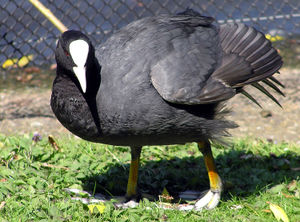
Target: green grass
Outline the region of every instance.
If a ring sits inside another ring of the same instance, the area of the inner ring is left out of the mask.
[[[36,143],[31,140],[31,136],[17,137],[0,136],[0,221],[276,221],[275,217],[269,211],[269,202],[279,205],[287,214],[291,221],[300,221],[300,173],[299,169],[300,157],[300,146],[285,143],[277,144],[248,139],[236,140],[230,148],[224,148],[218,145],[213,148],[219,172],[225,182],[225,189],[219,206],[211,211],[204,210],[200,212],[185,212],[156,208],[157,201],[149,201],[145,199],[138,208],[116,210],[111,203],[107,203],[103,213],[90,213],[87,205],[72,199],[75,195],[66,192],[64,188],[77,187],[86,191],[106,194],[121,195],[125,193],[130,158],[129,147],[116,147],[99,144],[88,143],[74,137],[57,140],[60,150],[56,151],[45,139]],[[141,192],[156,196],[161,193],[164,187],[174,196],[180,191],[188,190],[203,190],[208,188],[208,182],[202,156],[198,151],[195,144],[190,144],[183,146],[143,147],[139,183]]]

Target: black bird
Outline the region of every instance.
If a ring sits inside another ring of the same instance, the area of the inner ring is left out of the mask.
[[[283,85],[272,76],[282,67],[282,59],[262,33],[244,24],[232,23],[218,26],[213,24],[214,18],[205,17],[190,9],[176,15],[163,15],[144,18],[130,24],[115,33],[105,42],[94,48],[88,37],[79,31],[67,31],[60,36],[56,50],[57,74],[53,84],[51,107],[57,118],[66,128],[76,135],[86,140],[114,145],[130,146],[132,155],[126,196],[128,200],[137,197],[137,179],[140,156],[142,146],[149,145],[183,144],[189,142],[197,142],[200,150],[203,154],[210,181],[210,190],[195,204],[195,210],[204,207],[212,209],[218,204],[222,189],[222,183],[216,169],[210,145],[211,141],[221,141],[223,136],[228,136],[227,129],[237,127],[234,123],[223,119],[223,101],[228,100],[240,92],[258,104],[256,100],[242,88],[250,83],[280,105],[276,99],[258,82],[262,81],[279,93],[283,94],[278,87]]]

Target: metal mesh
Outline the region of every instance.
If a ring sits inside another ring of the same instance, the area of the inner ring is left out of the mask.
[[[40,0],[44,5],[70,29],[76,29],[88,34],[94,44],[98,44],[102,42],[114,31],[139,18],[165,13],[170,14],[181,12],[187,8],[191,8],[199,12],[204,15],[215,17],[218,23],[238,21],[254,26],[259,30],[272,36],[279,36],[278,42],[289,39],[297,39],[300,35],[300,0],[294,0],[186,0],[91,0],[87,1],[83,0],[78,1],[72,0]],[[1,22],[0,31],[0,61],[2,69],[5,62],[14,58],[19,59],[25,56],[32,55],[34,59],[29,64],[40,65],[49,65],[54,62],[54,51],[56,44],[56,40],[60,33],[28,0],[0,0],[0,18]],[[295,43],[299,44],[299,40]]]

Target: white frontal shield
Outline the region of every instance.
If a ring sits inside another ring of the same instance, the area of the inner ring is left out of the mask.
[[[81,40],[76,40],[70,43],[69,48],[70,54],[76,66],[73,67],[73,70],[80,84],[81,88],[84,93],[86,92],[87,85],[86,78],[86,68],[85,66],[88,55],[89,50],[89,46],[87,42],[83,40],[79,39]]]

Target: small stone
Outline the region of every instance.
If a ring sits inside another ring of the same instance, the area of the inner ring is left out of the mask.
[[[241,205],[232,205],[230,208],[234,210],[242,209],[244,207]]]
[[[43,124],[41,122],[35,121],[34,123],[33,121],[30,125],[33,127],[41,127]]]
[[[267,110],[262,110],[260,113],[263,118],[267,118],[272,116],[272,115],[271,111]]]
[[[135,208],[140,204],[134,201],[135,200],[131,200],[125,203],[119,203],[115,204],[116,208],[126,209],[129,208]]]

